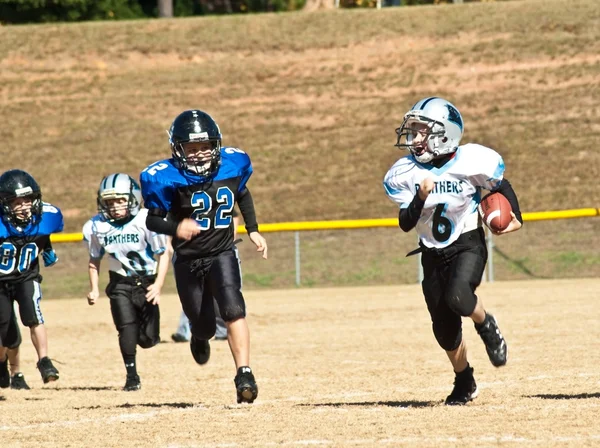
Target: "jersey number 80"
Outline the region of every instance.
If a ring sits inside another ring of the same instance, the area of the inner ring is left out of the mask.
[[[13,272],[16,266],[17,266],[19,272],[24,272],[28,270],[31,264],[38,256],[38,246],[34,243],[29,243],[22,247],[18,255],[19,249],[13,244],[9,242],[4,242],[0,247],[0,275],[7,275]]]

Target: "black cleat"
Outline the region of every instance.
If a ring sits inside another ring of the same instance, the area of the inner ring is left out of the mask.
[[[473,368],[469,367],[464,371],[455,375],[454,387],[450,395],[445,399],[445,405],[452,406],[461,406],[466,404],[474,399],[478,396],[478,389],[473,374]]]
[[[201,365],[206,364],[210,358],[210,345],[208,340],[197,339],[192,335],[190,342],[190,348],[195,361]]]
[[[250,367],[240,367],[234,380],[237,393],[237,403],[253,403],[258,394],[258,388],[254,376]]]
[[[179,343],[187,342],[190,340],[183,335],[179,333],[173,333],[171,336],[171,338],[174,342]]]
[[[123,386],[123,391],[136,391],[141,389],[141,384],[140,377],[137,375],[131,375],[133,376],[128,375],[126,378],[126,382],[124,388]]]
[[[38,361],[37,366],[38,370],[39,370],[42,377],[44,383],[54,382],[59,379],[59,373],[52,363],[52,362],[48,357],[44,357]]]
[[[2,363],[0,363],[0,388],[8,388],[10,385],[10,375],[8,369],[8,358]]]
[[[18,390],[30,390],[30,388],[26,382],[23,374],[22,373],[18,373],[11,377],[11,383],[10,385],[11,389]]]
[[[499,329],[494,316],[486,313],[486,318],[482,324],[475,324],[475,328],[483,341],[485,345],[487,353],[491,363],[496,367],[504,366],[507,361],[507,344]]]

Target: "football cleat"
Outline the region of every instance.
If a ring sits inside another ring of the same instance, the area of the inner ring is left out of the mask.
[[[445,399],[445,405],[452,406],[458,406],[465,405],[478,396],[478,389],[473,374],[473,368],[467,366],[466,370],[455,375],[454,387],[450,395]]]
[[[48,357],[44,357],[38,361],[37,366],[38,370],[39,370],[42,377],[44,383],[47,383],[55,381],[59,379],[59,372],[54,366],[52,362]]]
[[[26,382],[23,374],[22,373],[18,373],[11,377],[11,383],[10,385],[11,389],[18,390],[30,390],[30,388]]]
[[[507,361],[507,344],[499,329],[494,316],[486,313],[486,318],[482,324],[475,324],[475,328],[483,341],[485,345],[487,353],[491,363],[496,367],[500,367],[505,365]]]
[[[125,386],[123,387],[123,391],[136,391],[141,389],[141,384],[140,377],[137,375],[127,375],[126,380]]]
[[[189,340],[187,337],[179,333],[173,333],[171,336],[171,338],[174,342],[179,343],[188,342]]]
[[[258,388],[253,374],[251,368],[246,366],[247,367],[240,367],[234,380],[237,394],[237,403],[253,403],[258,394]]]

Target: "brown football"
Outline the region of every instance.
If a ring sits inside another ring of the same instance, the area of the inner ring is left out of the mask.
[[[512,209],[510,203],[501,193],[490,193],[483,198],[479,206],[479,212],[485,224],[493,231],[502,231],[506,229],[510,223],[512,219],[511,213]]]

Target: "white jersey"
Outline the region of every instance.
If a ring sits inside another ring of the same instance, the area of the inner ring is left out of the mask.
[[[408,207],[418,190],[421,181],[428,177],[434,180],[434,188],[426,200],[416,227],[421,242],[428,248],[443,248],[455,242],[462,233],[472,230],[481,225],[478,219],[477,208],[481,199],[481,189],[493,190],[503,180],[504,164],[502,157],[492,149],[476,144],[466,144],[459,147],[453,158],[439,169],[429,164],[421,164],[411,155],[402,158],[395,163],[384,178],[384,187],[389,197],[402,208]]]
[[[90,257],[96,259],[101,259],[105,253],[109,253],[109,270],[124,276],[141,276],[152,275],[156,273],[157,263],[154,256],[165,252],[167,245],[166,236],[158,234],[147,229],[146,225],[147,209],[141,209],[135,217],[122,227],[106,221],[103,215],[99,214],[86,222],[83,228],[84,241],[89,251]]]

